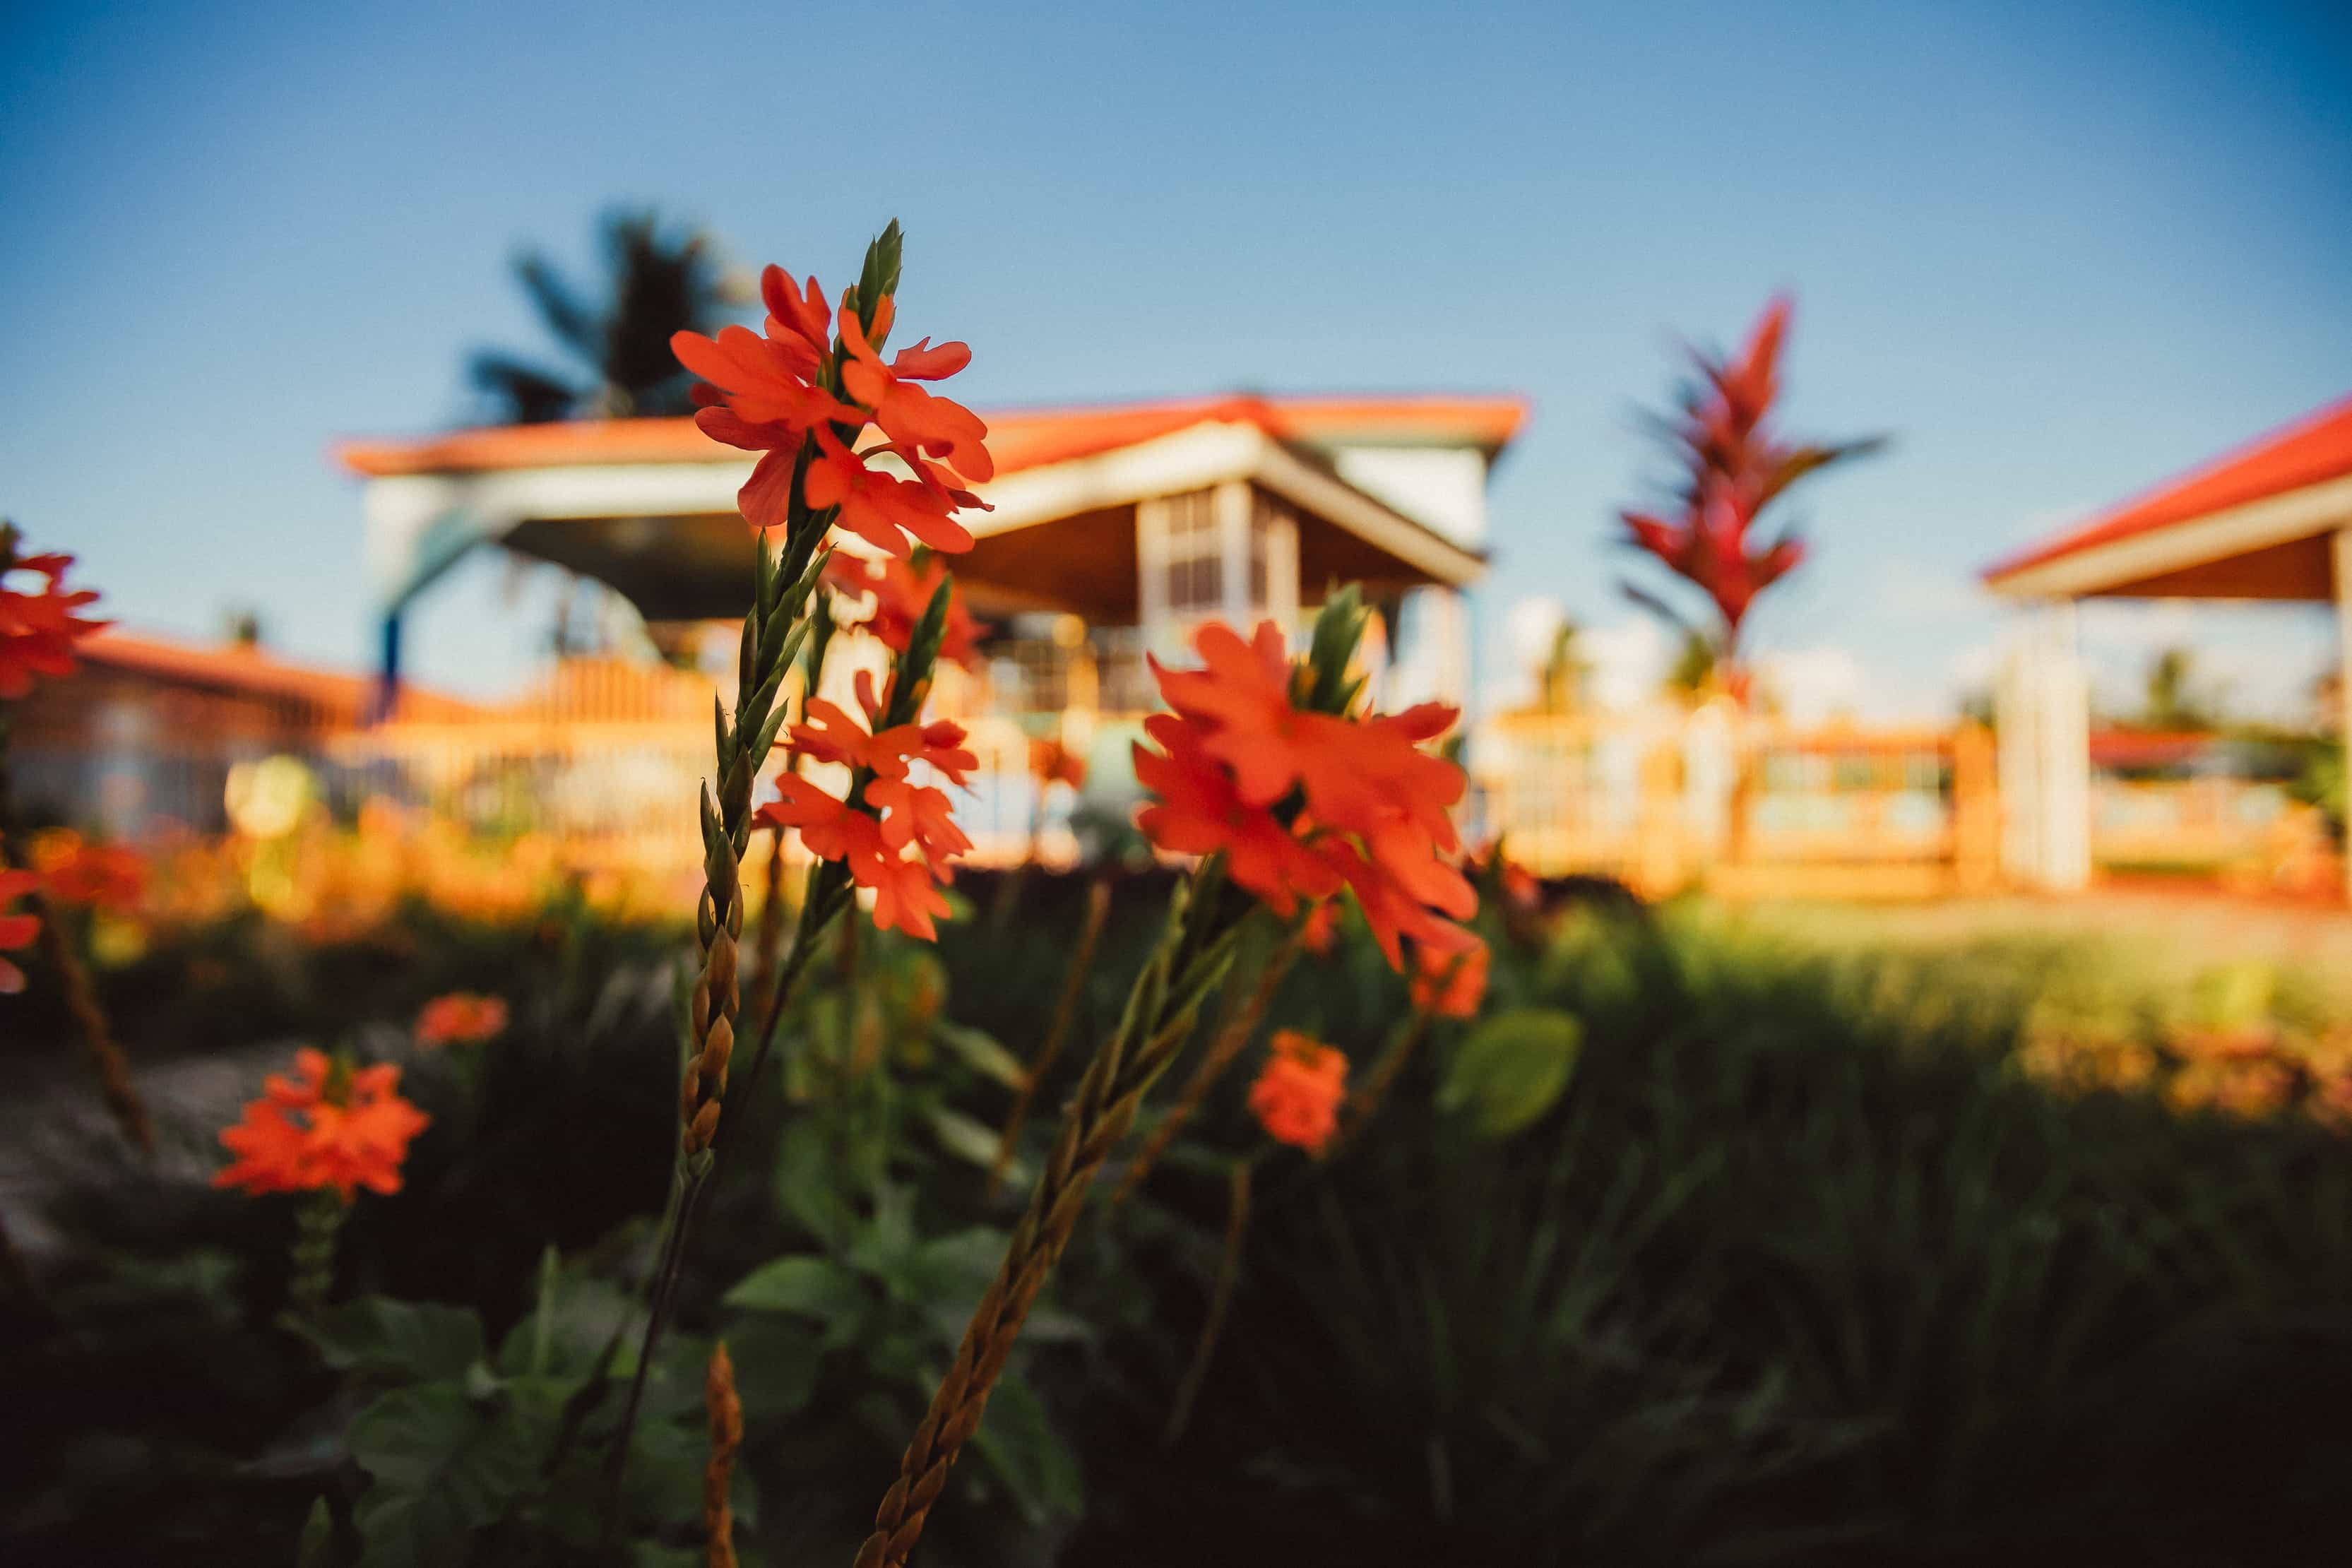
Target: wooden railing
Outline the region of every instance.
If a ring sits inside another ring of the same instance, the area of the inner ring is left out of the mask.
[[[1986,889],[1996,879],[2000,809],[1990,733],[1972,724],[1943,729],[1795,728],[1717,708],[1493,718],[1478,726],[1468,752],[1475,790],[1465,813],[1473,837],[1504,834],[1512,858],[1540,873],[1610,876],[1652,897],[1696,885],[1730,897],[1927,897]],[[345,805],[387,800],[489,839],[528,834],[579,871],[689,885],[700,863],[693,802],[710,763],[711,681],[698,674],[607,661],[569,660],[516,705],[449,720],[400,720],[332,741],[327,759],[331,791]],[[2095,857],[2104,866],[2224,867],[2253,878],[2325,847],[2315,816],[2271,786],[2216,778],[2151,784],[2100,778],[2093,793]],[[1113,721],[1088,710],[1016,716],[989,710],[998,693],[985,678],[944,671],[935,705],[964,722],[979,764],[957,811],[981,865],[1074,858],[1069,790],[1041,791],[1028,771],[1031,737],[1057,731],[1068,741]]]
[[[1997,855],[1998,811],[1990,736],[1973,725],[1945,731],[1792,730],[1717,708],[1630,714],[1509,715],[1487,721],[1475,736],[1472,755],[1485,830],[1505,836],[1511,856],[1542,874],[1608,875],[1654,897],[1696,883],[1734,897],[1929,896],[1990,886]]]

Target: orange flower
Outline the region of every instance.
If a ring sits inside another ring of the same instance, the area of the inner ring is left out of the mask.
[[[348,1204],[361,1187],[384,1194],[398,1192],[408,1143],[431,1120],[396,1092],[400,1068],[386,1063],[352,1071],[316,1049],[305,1048],[296,1054],[294,1077],[269,1075],[261,1096],[247,1105],[241,1122],[222,1131],[220,1141],[237,1159],[214,1175],[213,1184],[257,1194],[334,1188]]]
[[[790,725],[787,751],[821,763],[840,763],[870,770],[879,779],[905,779],[911,762],[925,762],[960,786],[967,784],[969,770],[978,766],[978,756],[962,746],[967,732],[953,721],[939,721],[924,726],[908,722],[871,734],[834,704],[821,699],[809,699],[803,710],[810,722]],[[869,721],[879,707],[878,701],[868,704]]]
[[[1245,803],[1229,773],[1209,757],[1195,729],[1179,716],[1158,714],[1145,720],[1146,734],[1162,749],[1155,753],[1139,743],[1133,750],[1137,778],[1158,800],[1139,813],[1138,824],[1157,847],[1174,853],[1204,856],[1223,851],[1234,883],[1253,891],[1279,915],[1292,914],[1298,898],[1324,899],[1338,890],[1339,875],[1265,807]]]
[[[916,566],[894,558],[867,562],[836,552],[824,570],[825,579],[845,594],[871,594],[876,603],[860,624],[893,652],[907,653],[913,630],[920,621],[947,568],[934,557]],[[951,588],[939,658],[973,668],[980,661],[977,644],[982,629],[965,607],[961,593]]]
[[[1349,1063],[1344,1054],[1293,1030],[1281,1030],[1273,1037],[1269,1057],[1249,1093],[1248,1105],[1269,1137],[1318,1154],[1336,1131]]]
[[[928,393],[915,382],[943,380],[965,368],[971,357],[967,344],[950,342],[932,348],[927,337],[885,365],[853,314],[845,314],[840,324],[842,342],[850,357],[842,363],[842,382],[848,395],[866,408],[893,443],[951,465],[966,479],[982,483],[993,477],[992,460],[983,446],[987,426],[961,404]],[[887,297],[877,318],[877,335],[887,332],[895,307]]]
[[[1417,945],[1414,952],[1415,971],[1410,985],[1411,1004],[1416,1010],[1447,1017],[1466,1018],[1475,1016],[1486,987],[1491,954],[1486,943],[1474,939],[1474,946],[1451,951],[1424,944]]]
[[[35,678],[68,675],[76,667],[73,644],[110,623],[85,618],[75,613],[99,597],[93,590],[67,591],[62,581],[74,557],[55,553],[15,558],[0,554],[0,699],[16,700],[29,692]],[[16,573],[31,574],[47,579],[38,591],[29,593],[8,586],[8,579]]]
[[[1087,758],[1065,746],[1057,738],[1032,738],[1029,743],[1029,770],[1041,784],[1066,784],[1074,790],[1083,790],[1088,771]]]
[[[947,485],[936,468],[911,449],[888,445],[853,452],[828,427],[819,426],[815,432],[820,456],[808,467],[803,494],[813,510],[838,510],[837,522],[887,554],[901,558],[909,552],[909,536],[934,550],[954,553],[971,550],[974,538],[951,514],[961,507],[986,508],[971,492]],[[916,477],[902,479],[869,467],[867,458],[887,453],[899,458]]]
[[[38,917],[30,913],[13,914],[0,913],[0,952],[21,950],[32,944],[39,933]],[[4,911],[16,899],[34,891],[39,886],[39,877],[28,870],[0,870],[0,911]],[[22,993],[26,979],[21,969],[5,957],[0,957],[0,995]]]
[[[984,423],[961,405],[915,384],[952,376],[970,362],[966,345],[922,341],[886,363],[877,350],[895,318],[895,302],[886,296],[876,304],[871,341],[856,310],[835,314],[814,277],[804,285],[772,265],[762,273],[762,295],[769,310],[761,333],[731,325],[712,338],[691,332],[676,333],[670,343],[680,363],[707,384],[697,388],[697,424],[712,439],[763,454],[739,494],[739,508],[754,529],[774,529],[790,521],[793,478],[810,440],[818,447],[806,469],[802,499],[816,512],[839,508],[838,521],[891,555],[905,555],[907,534],[944,552],[970,549],[971,536],[950,515],[960,507],[985,507],[964,485],[993,477]],[[903,479],[871,468],[867,458],[885,452],[898,456],[913,476]],[[871,422],[888,438],[866,454],[854,450],[857,436]]]
[[[960,787],[978,759],[961,745],[966,732],[952,721],[896,725],[872,734],[833,703],[811,699],[803,710],[810,722],[791,726],[787,751],[819,763],[846,764],[865,777],[861,808],[793,773],[778,778],[779,799],[759,808],[754,825],[798,830],[808,851],[819,858],[844,861],[856,884],[876,893],[875,924],[935,941],[935,919],[950,909],[938,885],[952,879],[952,861],[972,847],[953,818],[946,792],[908,779],[910,764],[920,761]],[[857,692],[870,726],[883,707],[862,671]]]
[[[42,834],[34,845],[32,858],[49,897],[60,903],[93,907],[119,912],[136,909],[144,892],[147,871],[145,860],[137,851],[121,846],[91,846],[77,833],[62,829]]]
[[[437,997],[425,1004],[415,1023],[415,1033],[419,1045],[429,1049],[447,1045],[478,1043],[495,1037],[505,1031],[509,1017],[508,1002],[499,997],[460,991]]]
[[[1340,909],[1339,900],[1334,898],[1321,900],[1313,905],[1300,929],[1297,938],[1305,950],[1318,956],[1328,955],[1336,942]]]
[[[1402,938],[1459,952],[1473,939],[1437,916],[1465,919],[1475,911],[1475,891],[1445,858],[1459,848],[1448,810],[1462,795],[1465,782],[1457,765],[1419,749],[1453,723],[1454,710],[1431,703],[1394,715],[1342,715],[1300,710],[1280,630],[1268,621],[1245,643],[1231,628],[1212,623],[1194,637],[1204,668],[1191,671],[1153,667],[1175,715],[1146,723],[1165,755],[1138,752],[1138,778],[1161,800],[1139,820],[1160,848],[1191,855],[1226,850],[1234,879],[1287,915],[1297,896],[1325,898],[1343,882],[1351,887],[1391,966],[1402,970]]]

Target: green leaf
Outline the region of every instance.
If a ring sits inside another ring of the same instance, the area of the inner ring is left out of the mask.
[[[1074,1454],[1053,1426],[1044,1403],[1024,1380],[1009,1375],[1003,1377],[991,1396],[981,1428],[971,1440],[973,1450],[1005,1486],[1012,1498],[1034,1524],[1054,1518],[1075,1518],[1084,1501],[1081,1470]]]
[[[1009,1088],[1019,1089],[1027,1078],[1024,1064],[994,1037],[978,1029],[941,1020],[934,1026],[935,1038],[953,1051],[972,1069]]]
[[[785,1312],[817,1320],[826,1325],[828,1344],[843,1343],[855,1337],[871,1302],[867,1289],[858,1276],[828,1258],[810,1254],[776,1258],[740,1280],[723,1298],[725,1305],[735,1310]]]
[[[369,1375],[398,1375],[419,1381],[457,1379],[485,1354],[481,1321],[472,1310],[435,1302],[406,1302],[374,1295],[333,1306],[306,1319],[289,1315],[285,1325],[312,1343],[330,1368]]]
[[[334,1568],[336,1561],[333,1518],[328,1500],[323,1496],[316,1500],[305,1521],[298,1544],[297,1568]]]
[[[947,1308],[960,1326],[999,1268],[1009,1239],[1003,1232],[981,1226],[924,1242],[913,1250],[893,1281],[894,1294],[913,1304]]]
[[[804,1322],[782,1314],[751,1314],[729,1324],[725,1335],[736,1370],[737,1388],[744,1408],[746,1423],[753,1426],[785,1423],[806,1405],[814,1388],[823,1350],[818,1332]]]
[[[372,1476],[373,1483],[355,1506],[354,1516],[363,1543],[362,1568],[438,1568],[465,1560],[474,1531],[499,1520],[535,1479],[537,1455],[521,1424],[501,1418],[499,1405],[471,1401],[457,1384],[436,1382],[392,1392],[362,1412],[352,1423],[347,1440],[354,1459]]]
[[[943,1150],[982,1169],[993,1169],[1002,1142],[999,1131],[948,1107],[937,1106],[930,1110],[929,1119],[933,1131]],[[1025,1184],[1023,1174],[1008,1166],[1007,1182],[1016,1189]]]
[[[1581,1026],[1574,1016],[1553,1009],[1522,1008],[1498,1013],[1479,1025],[1457,1047],[1438,1100],[1442,1110],[1468,1115],[1481,1131],[1496,1137],[1514,1133],[1537,1121],[1557,1101],[1570,1079],[1581,1045]]]

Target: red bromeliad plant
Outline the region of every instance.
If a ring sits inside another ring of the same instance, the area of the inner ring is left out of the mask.
[[[1152,747],[1137,747],[1137,775],[1154,797],[1138,820],[1158,848],[1198,859],[1171,899],[1158,944],[1133,983],[1119,1021],[1089,1059],[995,1278],[983,1294],[857,1558],[858,1568],[905,1564],[961,1447],[978,1428],[996,1379],[1082,1212],[1093,1180],[1133,1124],[1143,1096],[1190,1040],[1202,1004],[1224,977],[1244,923],[1260,919],[1305,920],[1303,906],[1351,889],[1392,966],[1405,967],[1404,948],[1467,953],[1476,940],[1457,922],[1475,913],[1475,892],[1451,861],[1459,847],[1447,812],[1465,791],[1460,768],[1421,749],[1453,724],[1454,710],[1431,705],[1388,716],[1358,709],[1361,682],[1349,673],[1366,618],[1352,589],[1326,603],[1304,659],[1291,660],[1278,628],[1266,624],[1249,641],[1221,624],[1204,627],[1194,639],[1203,668],[1155,671],[1172,711],[1147,721]]]
[[[1781,389],[1779,365],[1793,305],[1782,295],[1769,303],[1739,353],[1727,358],[1694,351],[1698,378],[1683,390],[1676,413],[1651,420],[1682,473],[1668,510],[1621,511],[1627,540],[1706,594],[1719,623],[1712,631],[1693,626],[1670,605],[1635,584],[1622,584],[1627,595],[1712,647],[1723,681],[1736,697],[1744,699],[1748,677],[1738,659],[1740,628],[1759,595],[1799,566],[1805,555],[1804,543],[1788,529],[1768,543],[1752,536],[1765,510],[1807,476],[1835,463],[1879,449],[1880,437],[1827,446],[1787,441],[1769,426]]]

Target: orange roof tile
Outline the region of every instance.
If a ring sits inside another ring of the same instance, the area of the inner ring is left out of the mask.
[[[2094,547],[2153,531],[2352,474],[2352,396],[2348,396],[2067,531],[1986,569],[1985,579],[1994,581]]]
[[[308,701],[352,720],[364,710],[377,689],[372,677],[291,663],[258,648],[230,644],[203,645],[126,633],[109,627],[79,643],[76,653],[84,663],[96,668],[128,671],[163,680],[278,696]],[[404,687],[400,693],[404,718],[448,718],[476,711],[472,705],[443,694]]]
[[[988,414],[990,448],[999,475],[1074,459],[1142,442],[1205,422],[1252,422],[1282,439],[1310,443],[1339,440],[1450,441],[1497,451],[1515,437],[1529,412],[1526,399],[1511,395],[1456,395],[1260,396],[1238,395],[1107,405],[1003,411]],[[685,418],[569,422],[471,429],[417,438],[351,440],[334,447],[336,460],[362,476],[467,472],[571,465],[707,462],[729,454]]]

